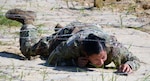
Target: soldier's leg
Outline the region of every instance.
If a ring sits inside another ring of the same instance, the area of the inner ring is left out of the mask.
[[[18,9],[13,9],[9,10],[6,14],[6,18],[13,20],[15,20],[21,23],[22,23],[22,28],[20,30],[20,49],[22,53],[26,58],[30,60],[31,58],[32,60],[32,56],[40,55],[44,57],[48,57],[49,53],[48,48],[49,50],[49,42],[52,37],[50,36],[48,37],[38,38],[38,33],[35,26],[33,24],[35,17],[35,13],[32,11],[25,11]],[[57,28],[61,28],[61,27],[59,24],[55,27]],[[40,38],[40,42],[39,40]]]
[[[38,38],[36,28],[35,29],[33,25],[23,25],[20,31],[20,49],[22,53],[26,58],[30,60],[31,58],[32,60],[31,56],[36,56],[37,55],[35,51],[36,51],[36,49],[38,40],[37,36]]]
[[[37,45],[38,40],[37,31],[35,27],[34,25],[33,27],[33,22],[35,18],[35,13],[32,11],[25,11],[18,9],[12,9],[6,12],[8,13],[4,14],[6,15],[6,18],[13,20],[15,20],[23,24],[22,25],[22,26],[20,30],[20,49],[23,55],[30,60],[31,58],[31,56],[35,56],[37,55],[35,51],[37,49],[35,49]]]
[[[49,43],[52,39],[52,36],[44,37],[43,37],[39,40],[37,33],[36,27],[35,29],[34,27],[32,28],[31,29],[29,25],[27,28],[26,26],[25,30],[22,26],[21,30],[20,35],[20,49],[21,51],[29,60],[32,59],[36,58],[37,55],[41,55],[39,56],[43,58],[42,59],[48,58],[49,54]],[[36,57],[33,57],[34,56]]]
[[[35,47],[36,51],[34,52],[38,55],[40,55],[42,59],[47,59],[50,53],[49,52],[49,48],[50,46],[49,41],[50,43],[53,39],[53,37],[51,36],[47,36],[49,37],[42,37],[39,42],[35,45],[36,49]]]

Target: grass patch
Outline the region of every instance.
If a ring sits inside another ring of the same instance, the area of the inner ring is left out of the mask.
[[[10,45],[7,43],[3,43],[5,42],[0,41],[0,45]]]
[[[0,45],[8,45],[8,44],[1,41],[0,40]]]
[[[150,81],[150,74],[148,74],[146,75],[137,81]]]
[[[6,77],[8,76],[4,75],[0,75],[0,80],[5,79],[6,81]]]
[[[0,25],[11,26],[12,27],[13,26],[18,27],[19,26],[20,28],[21,23],[20,23],[16,21],[7,19],[1,12],[0,15]]]
[[[2,41],[0,41],[0,45],[3,45]]]

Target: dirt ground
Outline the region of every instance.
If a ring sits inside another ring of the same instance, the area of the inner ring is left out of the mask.
[[[103,30],[109,34],[116,36],[118,40],[125,46],[136,56],[141,60],[141,66],[139,70],[131,74],[127,75],[120,75],[113,73],[117,70],[113,69],[90,68],[63,67],[51,67],[45,66],[45,60],[41,60],[40,58],[33,60],[29,61],[27,60],[23,60],[23,56],[20,52],[19,47],[19,34],[20,27],[11,27],[1,26],[0,31],[0,81],[84,81],[140,81],[150,81],[150,58],[149,60],[150,54],[150,9],[142,6],[145,5],[150,4],[149,0],[145,0],[141,2],[138,0],[140,2],[135,3],[131,0],[122,1],[113,3],[105,3],[105,6],[101,9],[94,8],[89,10],[89,6],[85,3],[86,4],[82,5],[78,2],[74,2],[76,8],[67,8],[66,3],[61,0],[23,0],[4,0],[0,1],[0,5],[3,9],[0,11],[4,13],[8,10],[14,8],[19,8],[25,10],[31,10],[36,12],[37,16],[34,24],[40,30],[39,37],[47,36],[53,33],[54,26],[58,23],[62,24],[64,26],[69,23],[73,21],[79,21],[87,23],[93,23],[101,26],[102,30]],[[108,66],[114,66],[113,63]],[[72,6],[70,2],[69,1],[69,5]]]

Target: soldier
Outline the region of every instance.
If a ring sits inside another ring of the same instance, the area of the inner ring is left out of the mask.
[[[32,55],[33,56],[40,55],[44,57],[48,57],[47,63],[48,65],[61,66],[69,66],[90,67],[101,67],[107,65],[112,62],[115,64],[118,71],[123,72],[130,73],[138,69],[140,65],[139,60],[137,57],[133,56],[133,54],[126,48],[120,43],[118,42],[114,36],[109,35],[101,30],[97,25],[86,23],[77,22],[73,22],[66,26],[62,28],[59,24],[55,27],[61,29],[55,29],[56,33],[48,37],[43,38],[38,41],[36,30],[36,28],[31,24],[34,20],[33,13],[32,13],[28,11],[23,11],[19,9],[11,9],[13,10],[9,10],[6,14],[6,17],[10,19],[15,20],[22,23],[23,25],[20,32],[20,49],[23,54],[24,55],[30,60]]]

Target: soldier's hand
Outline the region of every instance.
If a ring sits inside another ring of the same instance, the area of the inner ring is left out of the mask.
[[[78,66],[81,67],[85,67],[86,66],[88,62],[88,58],[86,57],[78,57]]]
[[[122,64],[121,66],[120,64],[119,70],[120,72],[131,73],[133,72],[131,67],[127,64]]]

